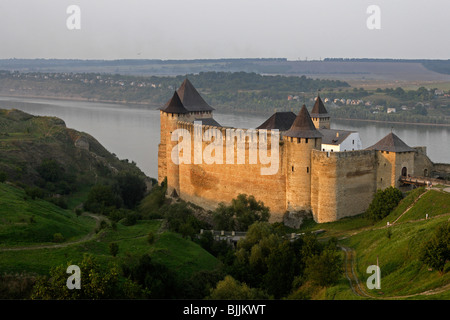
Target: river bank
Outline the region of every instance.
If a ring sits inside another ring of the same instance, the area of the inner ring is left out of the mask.
[[[81,102],[87,102],[104,103],[120,105],[125,105],[135,107],[142,107],[148,109],[158,109],[161,105],[154,103],[142,103],[123,100],[119,101],[115,100],[107,100],[92,98],[57,96],[28,95],[0,94],[0,97],[21,98],[28,99],[59,100]],[[353,118],[348,118],[332,117],[336,120],[349,121],[363,122],[387,124],[408,125],[433,126],[442,127],[450,127],[450,123],[446,124],[423,122],[403,122],[384,120],[361,119]],[[230,110],[227,108],[222,109],[216,107],[216,111],[225,114],[241,114],[239,115],[252,114],[264,117],[269,117],[272,115],[266,112],[262,113],[254,112],[247,110],[236,109]]]

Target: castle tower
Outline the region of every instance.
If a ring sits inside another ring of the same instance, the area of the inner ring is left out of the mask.
[[[311,117],[313,122],[316,129],[330,129],[330,117],[319,95],[318,95],[316,99],[315,103],[311,112]]]
[[[208,105],[195,88],[190,81],[186,78],[178,89],[164,106],[160,108],[160,143],[158,149],[158,183],[163,182],[164,178],[167,177],[167,190],[169,196],[176,195],[181,196],[180,191],[180,167],[172,161],[171,154],[173,149],[178,143],[178,141],[172,141],[172,134],[178,127],[178,121],[190,122],[201,121],[204,125],[221,126],[212,117],[212,111],[215,109]]]
[[[214,110],[201,96],[189,80],[186,78],[183,82],[180,87],[177,91],[177,93],[185,109],[189,110],[189,117],[185,120],[192,122],[198,120],[207,119],[212,118],[212,113]]]
[[[292,211],[307,210],[311,210],[311,173],[312,169],[311,162],[311,153],[313,149],[320,150],[321,146],[322,135],[315,127],[305,105],[304,104],[289,130],[285,133],[283,139],[286,149],[287,168],[286,179],[286,209]]]
[[[378,165],[377,172],[377,189],[384,189],[390,186],[399,187],[400,184],[399,179],[401,176],[414,175],[414,169],[415,165],[414,162],[416,150],[410,147],[392,132],[386,136],[374,145],[366,149],[369,150],[376,150],[377,152]]]
[[[189,111],[184,106],[179,97],[177,92],[174,92],[172,97],[160,110],[160,116],[161,138],[158,150],[158,183],[161,183],[166,176],[168,188],[167,189],[169,195],[179,195],[179,165],[174,163],[171,158],[172,149],[178,144],[178,141],[172,141],[171,137],[173,132],[177,129],[177,124],[178,120],[185,121],[188,116],[189,118]]]

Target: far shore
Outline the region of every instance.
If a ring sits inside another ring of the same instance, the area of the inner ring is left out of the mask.
[[[48,96],[26,95],[22,95],[0,94],[0,97],[22,98],[33,99],[63,100],[68,101],[84,101],[89,102],[108,103],[120,105],[126,105],[141,106],[152,109],[157,109],[161,105],[146,103],[125,101],[107,100],[97,99],[78,97],[64,97]],[[414,125],[429,126],[450,127],[450,124],[425,123],[423,122],[404,122],[388,121],[365,119],[337,118],[333,117],[333,119],[338,120],[348,121],[367,122],[389,124]],[[248,111],[242,110],[236,110],[233,112],[225,110],[219,112],[225,114],[233,114],[236,112],[241,113],[248,113]]]

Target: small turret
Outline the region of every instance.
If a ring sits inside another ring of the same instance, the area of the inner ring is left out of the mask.
[[[319,95],[318,95],[316,99],[315,103],[311,112],[311,117],[314,124],[317,129],[330,129],[330,117]]]

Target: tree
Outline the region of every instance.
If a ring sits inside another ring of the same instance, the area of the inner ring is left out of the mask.
[[[223,203],[213,212],[213,219],[218,228],[224,230],[233,230],[246,231],[255,221],[268,221],[270,214],[269,208],[265,206],[263,202],[257,201],[253,195],[248,196],[245,194],[239,194],[237,198],[233,199],[231,205],[227,206]]]
[[[129,172],[125,172],[127,173],[122,174],[117,177],[117,181],[120,192],[121,197],[125,206],[130,209],[134,209],[139,202],[144,198],[145,193],[147,189],[145,182],[142,178],[136,175]]]
[[[328,286],[336,283],[340,276],[342,272],[342,260],[340,255],[336,251],[329,248],[325,248],[319,255],[315,255],[308,258],[306,262],[305,275],[306,278],[311,281],[315,284],[321,286]]]
[[[62,300],[71,299],[102,299],[123,298],[120,288],[118,279],[119,273],[117,267],[113,266],[106,269],[101,267],[99,263],[90,255],[85,254],[82,261],[79,265],[81,273],[80,277],[81,281],[81,289],[77,289],[71,290],[67,288],[66,283],[69,276],[66,272],[68,266],[73,263],[68,263],[67,266],[61,265],[51,269],[49,278],[44,276],[38,278],[33,289],[31,299],[45,299],[43,300],[54,299]]]
[[[445,265],[448,260],[450,260],[450,223],[448,222],[443,225],[437,227],[431,239],[424,244],[421,250],[420,257],[421,261],[428,265],[428,266],[437,270],[441,273],[444,271]]]
[[[180,298],[182,290],[176,274],[169,270],[165,265],[152,261],[150,255],[146,254],[138,258],[138,262],[134,260],[137,258],[132,256],[128,258],[129,260],[122,264],[122,271],[123,275],[141,286],[143,295],[147,298],[156,299],[173,299]]]
[[[37,167],[37,171],[44,180],[48,182],[55,182],[59,181],[63,178],[64,172],[64,170],[55,160],[51,159],[44,159],[39,167]]]
[[[216,286],[211,292],[208,299],[213,300],[245,300],[264,299],[268,299],[270,298],[265,292],[260,289],[251,288],[244,283],[241,283],[233,278],[232,276],[228,275],[222,280],[218,282]]]
[[[185,237],[189,237],[193,238],[195,234],[199,233],[200,229],[206,229],[207,224],[201,221],[194,216],[193,211],[185,202],[179,202],[169,205],[165,205],[161,207],[160,211],[163,212],[163,216],[167,219],[167,224],[170,230],[181,234]]]
[[[367,218],[375,222],[380,220],[390,214],[392,210],[396,207],[403,197],[403,196],[400,190],[391,186],[391,187],[387,188],[384,190],[377,190],[371,203],[366,213]]]
[[[283,297],[291,291],[296,271],[295,264],[297,263],[293,248],[287,240],[278,245],[277,249],[272,251],[267,258],[267,272],[263,278],[264,286],[267,290],[269,294],[273,294],[276,299]]]
[[[88,194],[88,198],[84,205],[86,211],[90,211],[96,213],[100,213],[104,214],[109,212],[114,208],[121,208],[121,198],[116,194],[111,186],[98,184],[93,186]]]
[[[218,207],[216,209],[213,213],[213,221],[215,225],[215,228],[219,230],[225,230],[229,231],[231,230],[235,230],[235,226],[234,213],[231,207],[227,206],[223,203],[219,203]]]

